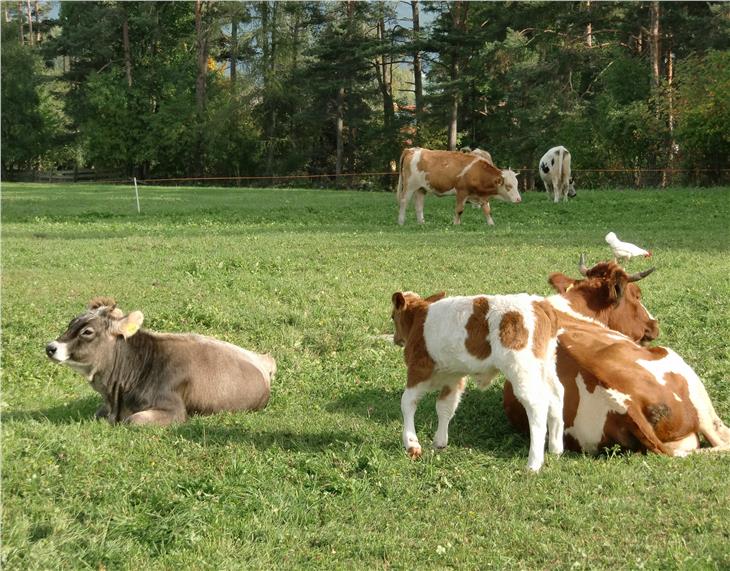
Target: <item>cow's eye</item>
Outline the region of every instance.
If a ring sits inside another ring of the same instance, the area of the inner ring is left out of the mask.
[[[94,335],[94,330],[91,328],[87,328],[83,330],[82,329],[81,335],[85,337],[90,337]]]

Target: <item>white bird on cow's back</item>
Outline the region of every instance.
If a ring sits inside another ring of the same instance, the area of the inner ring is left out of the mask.
[[[628,260],[634,257],[642,256],[645,257],[651,257],[652,253],[633,244],[619,240],[617,236],[614,232],[610,232],[606,235],[605,239],[611,248],[615,259],[618,261],[623,260]]]

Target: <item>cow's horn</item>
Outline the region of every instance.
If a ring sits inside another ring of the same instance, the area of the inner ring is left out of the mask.
[[[583,252],[580,256],[579,263],[579,271],[581,275],[586,276],[588,271],[587,267],[586,266],[586,260],[585,255]]]
[[[656,268],[649,268],[649,269],[633,274],[628,277],[628,282],[635,282],[642,279],[650,274],[655,271]]]

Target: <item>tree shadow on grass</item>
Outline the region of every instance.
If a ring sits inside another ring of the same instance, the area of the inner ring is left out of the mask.
[[[450,447],[473,448],[500,457],[526,456],[529,448],[529,436],[519,432],[510,425],[502,406],[502,386],[493,386],[485,391],[477,390],[471,385],[467,389],[449,426],[449,443]],[[402,389],[367,388],[349,392],[327,406],[328,412],[360,416],[377,423],[402,422],[400,403]],[[437,391],[433,391],[420,401],[416,418],[416,427],[420,442],[424,447],[429,446],[435,432],[438,420],[435,409]]]
[[[94,396],[90,396],[70,402],[43,409],[19,411],[10,411],[2,414],[3,422],[42,421],[48,421],[54,424],[72,424],[87,420],[93,420],[96,411],[102,403],[101,398]]]

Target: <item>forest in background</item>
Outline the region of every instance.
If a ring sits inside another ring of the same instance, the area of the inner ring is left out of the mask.
[[[21,172],[60,169],[89,169],[148,179],[164,177],[334,175],[330,181],[343,186],[355,182],[347,173],[387,172],[405,146],[416,145],[437,149],[484,147],[501,167],[526,168],[525,187],[532,188],[538,158],[549,148],[560,143],[570,149],[576,169],[628,169],[634,184],[716,184],[730,179],[730,2],[382,2],[209,2],[44,2],[27,0],[2,3],[2,179],[11,180]],[[578,187],[600,184],[599,172],[578,177]],[[373,185],[391,185],[393,177],[370,178]]]

